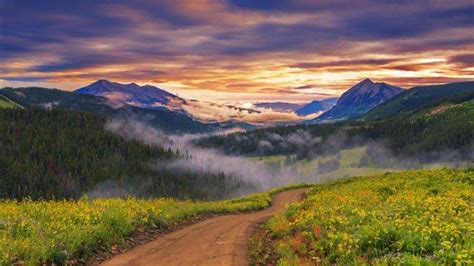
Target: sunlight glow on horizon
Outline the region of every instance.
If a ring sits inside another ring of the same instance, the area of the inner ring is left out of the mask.
[[[222,0],[146,1],[132,5],[106,1],[98,2],[85,0],[79,3],[62,2],[57,4],[9,1],[0,9],[2,33],[0,44],[0,86],[41,86],[72,91],[101,79],[124,83],[151,84],[186,98],[220,102],[248,102],[271,101],[306,102],[316,99],[338,96],[361,80],[367,78],[405,88],[422,85],[474,80],[474,45],[472,12],[474,7],[471,1],[458,1],[449,4],[413,3],[374,3],[368,6],[362,2],[330,5],[311,1],[273,1],[263,4],[237,0]]]

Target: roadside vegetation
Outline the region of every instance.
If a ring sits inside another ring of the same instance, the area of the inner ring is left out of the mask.
[[[303,202],[290,205],[285,212],[270,219],[265,225],[265,230],[251,240],[252,264],[264,264],[273,256],[279,265],[381,264],[434,265],[442,264],[451,265],[472,265],[474,261],[474,229],[472,225],[474,216],[474,170],[422,170],[401,172],[342,180],[315,186],[307,193],[307,197]],[[268,254],[268,241],[274,254]]]
[[[84,198],[77,200],[41,200],[37,201],[27,200],[22,201],[12,200],[6,200],[0,201],[0,265],[19,263],[34,265],[46,263],[62,263],[77,257],[86,258],[94,254],[101,248],[107,248],[124,243],[124,237],[130,235],[136,230],[145,230],[149,228],[165,230],[174,226],[179,223],[186,222],[202,215],[240,212],[257,210],[271,206],[271,195],[285,190],[302,187],[306,185],[295,185],[237,199],[222,201],[184,201],[162,198],[150,200],[142,200],[134,198],[120,199],[103,199],[91,200]]]

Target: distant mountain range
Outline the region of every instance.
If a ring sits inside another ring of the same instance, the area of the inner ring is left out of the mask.
[[[122,102],[128,105],[150,109],[165,107],[172,110],[181,108],[179,107],[187,101],[177,96],[159,88],[150,85],[140,86],[134,83],[127,84],[123,84],[106,80],[99,80],[85,87],[75,90],[74,93],[79,94],[87,94],[104,97],[110,100]]]
[[[127,84],[122,84],[105,80],[99,80],[72,93],[60,90],[39,88],[8,88],[0,89],[0,108],[19,107],[29,108],[34,106],[46,108],[58,108],[98,113],[115,118],[129,118],[146,122],[167,132],[178,133],[192,133],[209,132],[220,129],[230,129],[236,127],[247,129],[252,129],[257,126],[242,121],[242,117],[230,116],[226,119],[214,120],[223,122],[203,122],[194,117],[201,112],[207,111],[206,116],[220,115],[224,112],[236,112],[241,116],[247,114],[258,115],[264,111],[256,109],[247,109],[235,106],[227,106],[184,99],[159,88],[150,85],[142,86],[133,83]],[[263,102],[255,104],[256,107],[267,108],[282,112],[293,112],[302,117],[313,114],[323,113],[318,117],[311,120],[307,120],[303,123],[316,123],[337,121],[350,119],[367,120],[389,118],[398,115],[415,112],[420,109],[448,101],[453,103],[474,99],[474,81],[437,85],[416,87],[406,90],[384,83],[374,83],[369,79],[365,79],[346,91],[339,99],[335,98],[313,101],[307,104],[299,104],[283,102]],[[299,123],[294,121],[279,121],[278,125]]]
[[[327,98],[329,99],[319,100],[315,100],[303,106],[295,111],[295,113],[301,116],[304,116],[321,112],[324,112],[330,110],[337,102],[337,98]]]
[[[303,107],[304,105],[305,104],[300,104],[285,102],[260,102],[255,104],[256,107],[274,109],[272,110],[281,111],[295,111]]]
[[[207,107],[205,103],[194,100],[188,101],[164,90],[150,85],[140,86],[134,83],[123,84],[102,79],[82,88],[75,90],[74,93],[79,94],[86,94],[108,98],[112,102],[125,104],[131,106],[149,109],[156,109],[165,108],[172,111],[180,112],[194,118],[212,117],[212,115],[204,115],[200,112],[209,112],[209,108],[213,108],[215,112],[220,113],[233,112],[237,113],[246,112],[250,114],[255,113],[262,113],[257,110],[228,105],[209,104]],[[271,109],[278,112],[294,112],[300,116],[304,116],[312,114],[317,114],[329,110],[335,103],[336,99],[333,98],[319,101],[314,101],[308,104],[299,104],[284,102],[263,102],[255,104],[256,107]],[[229,116],[231,120],[234,117]]]
[[[226,124],[232,124],[237,123],[238,115],[244,113],[250,114],[255,113],[260,113],[259,111],[228,104],[222,104],[203,102],[196,100],[186,100],[166,91],[154,86],[149,85],[141,86],[134,83],[123,84],[106,80],[99,80],[87,86],[74,91],[75,94],[84,94],[97,96],[106,98],[112,103],[154,110],[159,109],[167,110],[187,115],[189,117],[196,120],[207,123],[217,123],[226,122]],[[243,128],[252,128],[254,125],[248,124]],[[243,126],[241,122],[238,126]]]
[[[197,133],[210,132],[221,128],[219,123],[204,123],[196,120],[180,112],[171,111],[165,108],[159,108],[147,109],[115,102],[105,97],[85,94],[80,94],[54,89],[50,89],[34,87],[27,88],[5,88],[0,90],[0,94],[21,105],[27,108],[34,107],[40,107],[48,109],[56,108],[86,112],[98,113],[112,118],[121,119],[131,119],[135,121],[145,122],[168,133],[178,134],[183,133]],[[229,127],[228,122],[224,127]]]
[[[369,79],[365,79],[354,86],[344,93],[338,100],[334,107],[320,116],[310,122],[326,122],[350,119],[364,113],[385,102],[404,91],[402,88],[397,87],[384,83],[374,83]]]
[[[294,112],[300,116],[305,116],[322,112],[326,111],[332,108],[337,102],[337,98],[329,98],[322,100],[315,100],[309,103],[305,104],[300,104],[285,102],[262,102],[254,104],[257,107],[264,108],[268,108],[276,111],[287,112]]]

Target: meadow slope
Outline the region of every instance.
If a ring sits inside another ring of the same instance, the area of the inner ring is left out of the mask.
[[[265,263],[269,256],[263,252],[264,242],[272,242],[274,254],[281,265],[346,264],[418,264],[429,265],[443,264],[452,265],[472,265],[474,261],[474,241],[473,228],[474,209],[473,205],[474,195],[474,170],[455,170],[443,169],[441,170],[423,170],[392,173],[374,176],[352,178],[316,186],[307,193],[307,197],[303,202],[290,205],[285,212],[270,219],[266,224],[267,232],[256,236],[252,241],[253,263]]]

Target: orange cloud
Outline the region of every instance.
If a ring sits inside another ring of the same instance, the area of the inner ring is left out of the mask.
[[[131,5],[122,3],[84,0],[81,4],[65,1],[37,6],[26,3],[5,4],[0,11],[2,22],[8,30],[2,31],[0,55],[0,86],[25,86],[38,85],[69,90],[84,86],[98,79],[109,79],[126,83],[152,84],[188,98],[219,102],[256,101],[281,101],[306,102],[320,97],[339,95],[355,83],[367,77],[380,81],[386,81],[405,88],[421,84],[474,79],[472,57],[474,46],[471,1],[458,1],[433,5],[412,2],[403,4],[382,2],[367,4],[363,1],[331,3],[316,1],[226,1],[222,0],[144,1]],[[277,117],[272,114],[264,114],[269,117]]]

